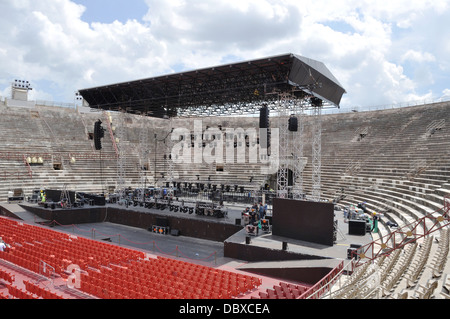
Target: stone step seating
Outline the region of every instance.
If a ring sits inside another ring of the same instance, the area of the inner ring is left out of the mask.
[[[378,225],[379,230],[378,233],[372,233],[373,240],[381,243],[385,243],[393,247],[395,243],[401,242],[404,238],[402,234],[396,234],[395,238],[388,236],[398,228],[392,228],[386,223],[389,221],[395,223],[400,227],[407,225],[407,223],[396,214],[389,214],[385,213],[387,208],[387,206],[375,200],[369,199],[364,202],[366,202],[366,206],[369,212],[375,212],[377,213],[384,212],[382,217]],[[341,204],[346,206],[353,205],[356,203],[362,202],[362,198],[356,196],[352,196],[351,198],[342,201]],[[396,213],[401,214],[401,211]],[[388,239],[391,242],[387,242]]]
[[[378,211],[381,212],[387,209],[398,209],[409,213],[400,218],[405,222],[409,222],[412,218],[422,218],[424,213],[432,213],[443,207],[442,197],[438,197],[439,201],[432,200],[428,200],[426,194],[413,192],[408,195],[408,192],[405,192],[405,188],[399,188],[388,183],[379,184],[367,183],[359,188],[358,188],[356,183],[350,183],[343,194],[352,195],[358,194],[361,201],[365,201],[372,198],[374,201],[383,203],[383,209]],[[404,215],[398,211],[397,214]],[[335,191],[340,194],[338,190]]]
[[[67,112],[63,113],[59,111],[45,110],[39,112],[40,119],[43,123],[41,125],[46,132],[48,137],[51,141],[53,150],[57,150],[61,152],[70,152],[76,149],[80,152],[85,151],[90,151],[92,146],[88,142],[88,137],[86,133],[86,129],[80,117],[77,113]]]
[[[437,147],[438,143],[430,144],[430,139],[418,139],[423,135],[417,131],[426,132],[426,128],[418,130],[419,123],[424,127],[438,117],[434,115],[430,118],[427,110],[421,109],[381,112],[389,117],[379,116],[380,112],[374,117],[371,113],[351,115],[347,114],[341,115],[325,116],[323,124],[323,153],[337,155],[332,163],[337,166],[339,162],[336,158],[342,158],[342,164],[360,161],[360,168],[358,172],[351,170],[352,175],[370,178],[396,178],[403,175],[411,168],[411,164],[406,161],[401,162],[400,159],[405,157],[406,152],[397,153],[401,147],[412,149],[416,146],[427,147],[427,143]],[[54,121],[55,125],[51,130],[68,136],[64,140],[64,146],[69,146],[76,133],[75,143],[87,151],[92,149],[92,141],[87,140],[85,131],[92,131],[93,125],[97,118],[103,118],[102,114],[80,114],[67,112],[60,110],[46,110],[39,111],[39,117],[30,116],[29,112],[18,111],[20,115],[27,114],[38,129],[44,134],[47,141],[53,141],[53,136],[43,121]],[[129,145],[130,153],[136,157],[126,160],[126,170],[132,184],[139,180],[139,171],[134,168],[139,162],[139,146],[140,120],[130,115],[125,115],[131,119],[131,124],[127,122],[126,141]],[[260,175],[258,166],[248,166],[242,169],[237,166],[225,166],[224,173],[218,173],[213,169],[198,169],[198,173],[205,181],[209,175],[215,175],[218,183],[224,180],[244,181],[254,174],[254,179],[261,183],[267,178]],[[246,128],[255,127],[256,120],[227,119],[231,127],[241,127]],[[159,157],[164,154],[159,149],[160,143],[158,143],[158,154],[157,173],[167,173],[167,163],[159,162]],[[322,176],[324,181],[335,178],[327,175],[327,163],[332,160],[323,156],[323,171]],[[104,149],[114,152],[112,142],[108,133],[103,140]],[[115,167],[106,165],[102,173],[113,179]],[[204,120],[204,127],[209,124],[216,125],[223,123],[223,119],[214,118],[210,120]],[[187,174],[186,168],[177,170],[179,174],[186,178],[196,178],[196,174]],[[359,141],[355,140],[357,133],[366,128],[368,135]],[[423,154],[407,154],[409,160],[423,159]],[[305,144],[305,155],[310,157],[310,141]],[[433,142],[442,137],[444,130],[433,135]],[[184,126],[184,120],[174,120],[181,123],[180,127],[192,125],[192,119]],[[152,118],[149,122],[149,130],[155,129],[155,122]],[[67,122],[75,123],[72,128],[65,130]],[[150,150],[154,150],[154,141],[149,138]],[[150,170],[154,167],[151,162],[155,158],[149,154]],[[380,151],[384,152],[383,157],[373,156]],[[367,155],[370,160],[361,161]],[[310,119],[306,118],[307,129]],[[65,173],[68,180],[70,174]],[[436,183],[438,179],[430,181]],[[401,141],[407,139],[406,143]],[[41,143],[36,143],[36,147]]]
[[[414,161],[418,162],[425,161],[426,169],[422,171],[413,179],[412,190],[405,189],[409,197],[406,204],[415,206],[414,211],[421,210],[425,211],[437,209],[442,206],[442,199],[429,192],[423,193],[425,189],[437,189],[448,180],[448,170],[444,167],[438,167],[439,163],[434,161],[447,153],[446,148],[442,147],[444,140],[448,145],[448,140],[442,132],[433,136],[433,141],[422,136],[426,131],[425,127],[420,135],[420,126],[424,127],[434,120],[427,115],[431,112],[422,111],[419,115],[419,109],[413,109],[411,113],[411,118],[407,118],[403,112],[395,112],[400,114],[393,123],[398,124],[392,127],[403,127],[394,134],[388,125],[383,125],[389,133],[385,135],[384,147],[379,148],[368,142],[375,140],[379,143],[378,136],[370,133],[375,131],[369,129],[369,134],[358,142],[340,143],[333,138],[339,132],[334,132],[329,128],[323,136],[329,136],[330,142],[325,139],[322,145],[323,153],[331,155],[322,156],[322,170],[321,179],[328,198],[332,198],[341,190],[335,185],[354,190],[365,187],[379,181],[402,179],[414,168]],[[403,200],[404,195],[394,194],[398,191],[404,192],[405,188],[382,184],[393,201]],[[342,179],[337,172],[329,172],[334,169],[349,174],[357,179]],[[376,119],[370,119],[371,128],[376,127]],[[408,153],[416,148],[422,149],[420,153]],[[414,196],[414,189],[422,194]],[[339,170],[339,165],[350,168]],[[385,198],[374,198],[374,203]],[[336,151],[336,146],[340,146],[340,150]],[[385,121],[381,116],[379,122]],[[342,141],[343,132],[339,137]],[[419,192],[418,187],[424,187]],[[345,125],[338,128],[345,129]],[[403,216],[402,220],[409,220]],[[419,216],[415,213],[411,216]]]
[[[353,194],[354,198],[356,195],[362,201],[366,201],[370,200],[374,203],[384,203],[380,208],[385,208],[377,212],[388,211],[387,215],[397,219],[397,224],[401,225],[413,223],[416,220],[420,219],[426,215],[431,214],[438,216],[440,214],[435,212],[442,207],[443,203],[428,202],[429,205],[433,205],[432,208],[416,202],[420,199],[418,197],[410,198],[402,193],[399,193],[395,190],[384,188],[385,189],[378,188],[375,190],[366,190],[358,194],[358,190]],[[432,222],[427,221],[427,225]]]
[[[435,236],[427,236],[416,242],[406,244],[403,248],[392,251],[392,253],[378,257],[374,263],[367,262],[360,266],[352,273],[345,278],[345,282],[341,285],[336,285],[333,289],[332,299],[369,299],[373,298],[392,299],[442,299],[446,297],[440,293],[446,284],[446,277],[444,276],[449,270],[448,258],[449,228],[447,227],[437,232]],[[381,280],[379,284],[373,285],[369,278],[374,275]]]
[[[15,145],[28,142],[30,139],[34,139],[38,140],[44,137],[41,133],[35,119],[31,117],[29,112],[27,109],[11,108],[2,108],[2,115],[0,118],[0,133],[2,137],[2,143],[8,144]]]
[[[389,220],[397,223],[400,227],[412,223],[428,214],[431,216],[438,217],[443,213],[438,211],[443,207],[443,197],[441,196],[433,197],[435,201],[426,199],[428,195],[421,193],[416,193],[415,196],[410,196],[406,195],[403,189],[397,191],[395,188],[391,187],[386,191],[383,189],[377,188],[377,192],[369,191],[365,191],[360,194],[356,191],[350,196],[339,203],[349,205],[355,205],[359,202],[365,201],[372,210],[379,213],[384,213]],[[429,230],[434,225],[433,221],[427,218],[425,222]],[[385,221],[381,220],[383,224]],[[394,195],[398,193],[395,197]]]
[[[349,162],[342,161],[337,163],[333,162],[329,163],[327,157],[322,157],[324,172],[333,168],[343,173],[365,177],[371,177],[397,179],[419,178],[428,179],[435,181],[440,181],[448,179],[450,176],[448,167],[443,167],[438,164],[424,162],[423,166],[414,167],[415,161],[410,159],[406,160],[404,158],[397,160],[391,157],[386,157],[382,156],[372,160]]]
[[[407,293],[410,299],[443,299],[441,292],[445,283],[445,274],[449,272],[450,267],[448,262],[449,256],[448,254],[449,232],[448,226],[440,230],[425,238],[422,242],[412,261],[392,291],[395,294],[402,294]]]

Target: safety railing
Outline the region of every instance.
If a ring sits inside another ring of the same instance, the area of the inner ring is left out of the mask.
[[[346,268],[344,265],[344,260],[339,265],[332,270],[324,277],[318,282],[301,295],[298,299],[319,299],[323,297],[326,293],[331,291],[333,285],[339,280],[343,273]]]
[[[429,235],[434,232],[450,225],[450,194],[444,197],[444,206],[438,210],[423,217],[411,223],[401,227],[395,231],[382,237],[381,239],[365,245],[352,253],[352,258],[356,258],[357,262],[356,267],[367,262],[369,262],[383,255],[390,253],[396,249],[401,248],[407,244],[418,240]]]
[[[444,206],[445,216],[449,217],[450,215],[450,194],[449,194],[444,197]]]
[[[32,170],[30,165],[25,155],[23,155],[23,161],[25,164],[27,168],[28,174],[30,178],[33,178]]]

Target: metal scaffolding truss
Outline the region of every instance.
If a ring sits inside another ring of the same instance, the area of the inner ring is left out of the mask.
[[[322,102],[316,98],[311,96],[300,99],[288,94],[282,94],[274,110],[278,112],[279,145],[280,151],[279,168],[277,174],[277,197],[284,198],[303,199],[305,197],[303,172],[308,160],[304,157],[304,149],[305,141],[304,126],[305,112],[310,110],[312,118],[312,130],[311,134],[312,138],[312,191],[309,199],[313,201],[320,201],[321,195],[321,165],[322,115]],[[290,117],[295,117],[297,121],[297,130],[290,131],[288,122]]]
[[[306,165],[307,161],[304,155],[304,119],[305,115],[303,112],[305,107],[304,105],[304,100],[298,100],[295,104],[295,110],[293,116],[297,118],[298,127],[298,131],[293,133],[293,141],[292,145],[293,157],[293,182],[292,195],[293,199],[300,199],[304,198],[303,171]]]
[[[93,109],[99,109],[123,112],[145,116],[163,118],[214,116],[236,116],[257,114],[262,105],[268,105],[270,110],[280,119],[279,128],[279,169],[277,174],[278,194],[281,198],[289,196],[290,187],[294,198],[301,198],[303,194],[303,169],[305,164],[303,153],[304,142],[303,133],[303,112],[312,106],[314,116],[313,137],[313,187],[312,198],[316,201],[320,200],[321,138],[321,112],[324,107],[338,107],[345,90],[324,63],[305,57],[290,53],[255,60],[246,61],[138,80],[79,90],[84,102]],[[173,160],[170,158],[172,142],[165,138],[166,170],[165,182],[174,182]],[[118,190],[122,189],[124,181],[124,158],[123,147],[119,146],[118,167]],[[300,129],[296,132],[289,132],[286,120],[291,115],[297,115]],[[123,119],[117,124],[119,141],[124,141],[121,136],[124,132]]]
[[[139,134],[139,156],[140,154],[139,161],[140,165],[139,169],[140,177],[141,189],[145,189],[147,185],[147,176],[146,172],[148,168],[149,150],[149,134],[147,124],[148,122],[143,119],[142,117],[141,122],[141,126]],[[141,192],[140,197],[143,202],[144,196],[144,192]]]
[[[125,160],[126,162],[125,155],[125,147],[124,143],[125,131],[125,118],[124,120],[125,113],[119,112],[117,117],[118,121],[116,128],[116,136],[118,140],[117,147],[118,151],[117,162],[117,181],[116,192],[119,196],[119,199],[123,199],[125,196]]]
[[[288,92],[300,98],[306,94],[318,97],[333,105],[338,106],[345,91],[340,83],[323,63],[312,59],[294,54],[289,53],[260,59],[234,63],[133,81],[79,90],[85,102],[93,109],[102,109],[114,111],[121,110],[131,113],[163,118],[184,116],[239,115],[257,113],[260,104],[268,101],[276,102],[280,93]]]
[[[174,166],[174,159],[172,159],[172,151],[174,144],[174,140],[173,142],[171,136],[172,138],[173,129],[172,129],[165,141],[165,145],[166,151],[165,149],[166,159],[166,165],[167,169],[166,171],[167,177],[166,175],[166,180],[170,185],[170,187],[173,187],[173,181],[174,183],[176,176],[173,174],[175,173]],[[169,127],[173,128],[172,127],[172,119],[170,119],[170,123]]]
[[[321,155],[322,125],[322,118],[321,116],[322,108],[319,106],[312,108],[313,115],[314,119],[313,118],[312,149],[312,196],[311,200],[316,202],[320,201],[321,195]]]
[[[292,105],[290,96],[286,94],[282,94],[278,103],[279,111],[278,123],[279,135],[279,166],[277,174],[277,197],[282,198],[288,198],[289,190],[289,180],[290,160],[292,157],[292,150],[290,146],[290,139],[287,120],[289,116],[289,110],[291,105]]]

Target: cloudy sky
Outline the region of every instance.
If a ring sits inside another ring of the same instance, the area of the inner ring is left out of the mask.
[[[0,0],[0,96],[7,97],[11,95],[10,85],[14,79],[29,80],[33,88],[30,99],[73,103],[75,92],[80,89],[144,78],[287,53],[294,53],[323,62],[347,90],[340,107],[363,107],[435,99],[450,95],[450,0],[182,0]]]

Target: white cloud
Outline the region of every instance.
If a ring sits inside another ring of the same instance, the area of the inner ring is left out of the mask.
[[[425,62],[434,62],[437,60],[436,59],[433,54],[432,54],[428,52],[421,52],[413,50],[408,50],[405,54],[401,56],[401,60],[404,62],[405,61],[420,62],[418,63]]]
[[[146,0],[151,8],[145,18],[149,23],[151,32],[159,42],[167,45],[169,61],[178,64],[184,64],[187,68],[204,67],[220,63],[224,56],[231,55],[248,59],[263,54],[267,47],[273,47],[284,40],[294,38],[298,35],[301,23],[301,16],[299,10],[293,5],[285,5],[280,1],[257,0],[237,1],[212,1],[202,0],[193,2],[172,0],[168,1]]]
[[[349,105],[369,105],[388,104],[431,95],[440,95],[446,88],[450,73],[449,44],[450,31],[443,27],[450,18],[449,2],[444,0],[377,1],[271,0],[168,0],[164,1],[146,0],[149,10],[142,21],[128,20],[125,24],[117,21],[109,24],[95,23],[88,24],[82,20],[85,8],[68,0],[8,0],[0,2],[2,17],[0,21],[0,92],[6,95],[8,83],[15,78],[29,79],[37,88],[33,94],[37,99],[50,98],[71,101],[73,93],[77,89],[143,78],[179,71],[291,52],[324,62],[348,91],[342,102]]]

